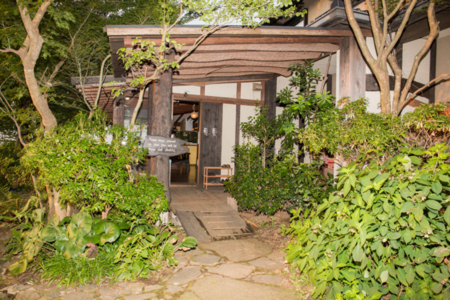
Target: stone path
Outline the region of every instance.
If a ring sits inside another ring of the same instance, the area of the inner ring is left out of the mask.
[[[274,251],[267,245],[254,239],[241,239],[199,244],[197,249],[186,252],[180,252],[176,254],[179,263],[176,273],[154,285],[146,285],[140,282],[120,282],[114,285],[104,286],[92,285],[56,290],[46,286],[18,285],[8,287],[0,295],[0,300],[5,299],[5,291],[16,296],[15,300],[80,300],[111,300],[115,299],[128,300],[163,299],[200,300],[242,300],[299,299],[298,295],[285,274],[288,266],[284,262],[284,253]]]

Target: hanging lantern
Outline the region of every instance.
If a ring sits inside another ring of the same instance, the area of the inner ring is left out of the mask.
[[[195,110],[195,104],[193,106],[193,110],[194,110],[191,114],[190,117],[193,119],[197,119],[198,118],[198,114]]]

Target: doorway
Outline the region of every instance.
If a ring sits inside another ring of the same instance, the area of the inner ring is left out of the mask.
[[[171,174],[170,183],[173,185],[198,185],[198,166],[199,162],[198,157],[200,116],[200,102],[184,101],[175,100],[173,104],[173,117],[172,136],[186,141],[187,143],[186,147],[190,150],[188,153],[176,156],[170,157],[171,161],[170,170],[171,168]]]

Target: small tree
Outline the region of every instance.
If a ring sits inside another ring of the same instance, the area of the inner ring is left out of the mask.
[[[402,89],[402,80],[403,74],[395,55],[395,48],[405,30],[407,24],[414,9],[416,8],[417,0],[408,1],[404,0],[381,1],[377,0],[365,0],[370,18],[371,26],[376,52],[376,56],[371,54],[367,43],[360,27],[358,24],[354,14],[351,0],[344,0],[348,21],[353,31],[358,44],[366,61],[373,73],[380,87],[380,97],[381,111],[386,114],[392,113],[399,114],[409,101],[417,95],[417,92],[410,96],[410,89],[417,72],[420,62],[427,53],[439,32],[439,24],[436,19],[435,12],[436,1],[429,1],[427,11],[428,23],[430,28],[430,32],[424,45],[415,56],[411,71]],[[396,32],[392,33],[390,30],[390,24],[399,14],[403,14],[401,22]],[[389,66],[394,74],[395,81],[394,92],[392,99],[390,95],[389,74]],[[450,74],[441,75],[424,86],[426,87],[435,82]]]

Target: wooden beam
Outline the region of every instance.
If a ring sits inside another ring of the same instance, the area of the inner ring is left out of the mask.
[[[243,82],[252,82],[271,79],[277,76],[276,74],[256,74],[258,75],[237,76],[233,76],[213,77],[200,79],[196,78],[188,79],[174,79],[175,84],[198,85],[206,85],[215,83],[220,82],[224,83]]]
[[[237,66],[241,67],[246,66],[269,67],[285,68],[286,70],[290,65],[298,62],[298,60],[278,61],[265,61],[243,60],[226,60],[228,61],[208,62],[184,62],[180,65],[180,69],[183,70],[203,68],[211,68],[216,67],[214,68]]]
[[[217,97],[213,96],[197,95],[188,94],[186,98],[183,93],[174,93],[173,95],[175,100],[186,101],[208,102],[209,103],[221,103],[230,104],[243,105],[254,106],[256,103],[256,101],[252,100],[236,98]]]
[[[176,71],[181,75],[198,75],[211,76],[217,73],[236,73],[234,74],[243,73],[255,72],[270,73],[274,73],[279,74],[286,77],[290,76],[292,72],[286,68],[280,67],[282,68],[274,67],[265,67],[247,66],[245,67],[223,67],[203,68],[189,69],[179,68],[181,69]]]
[[[228,26],[213,34],[216,36],[294,36],[292,37],[301,36],[330,37],[346,37],[353,36],[352,30],[347,29],[339,29],[335,28],[331,29],[320,29],[309,27],[274,27],[264,26],[253,29],[239,26]],[[160,38],[161,32],[161,27],[153,25],[141,26],[106,25],[106,31],[108,36],[155,36]],[[176,26],[171,31],[171,38],[175,39],[178,36],[185,36],[190,35],[194,37],[197,37],[203,34],[202,26]]]
[[[340,79],[339,98],[346,97],[350,97],[350,101],[352,101],[365,97],[366,85],[365,73],[366,65],[357,43],[354,37],[346,37],[341,44],[340,55],[339,69]]]
[[[243,44],[248,45],[249,43],[256,44],[302,44],[327,43],[339,45],[342,41],[343,37],[316,37],[312,36],[300,37],[269,37],[265,36],[261,37],[254,36],[249,39],[249,37],[243,37],[235,36],[237,37],[217,36],[214,35],[207,38],[206,40],[202,42],[201,46],[210,45],[227,45],[234,44],[232,45]],[[195,42],[197,38],[189,37],[177,37],[176,42],[184,45],[187,47],[192,46]],[[142,36],[142,39],[149,39],[154,41],[156,46],[160,46],[161,38],[153,36]],[[135,36],[131,37],[123,37],[127,48],[132,47],[132,42],[135,38]]]
[[[321,53],[315,52],[280,52],[275,54],[272,52],[245,52],[223,53],[209,53],[195,54],[195,52],[189,56],[185,60],[185,62],[210,62],[232,60],[238,60],[271,61],[289,61],[293,60],[314,59],[321,57]]]
[[[202,74],[184,75],[174,75],[174,79],[195,79],[198,81],[204,80],[209,78],[226,77],[235,77],[244,76],[265,75],[271,75],[274,73],[269,73],[253,71],[254,72],[247,72],[231,73],[217,72],[210,74],[205,74],[207,75]],[[273,75],[280,76],[279,74],[275,74]]]

